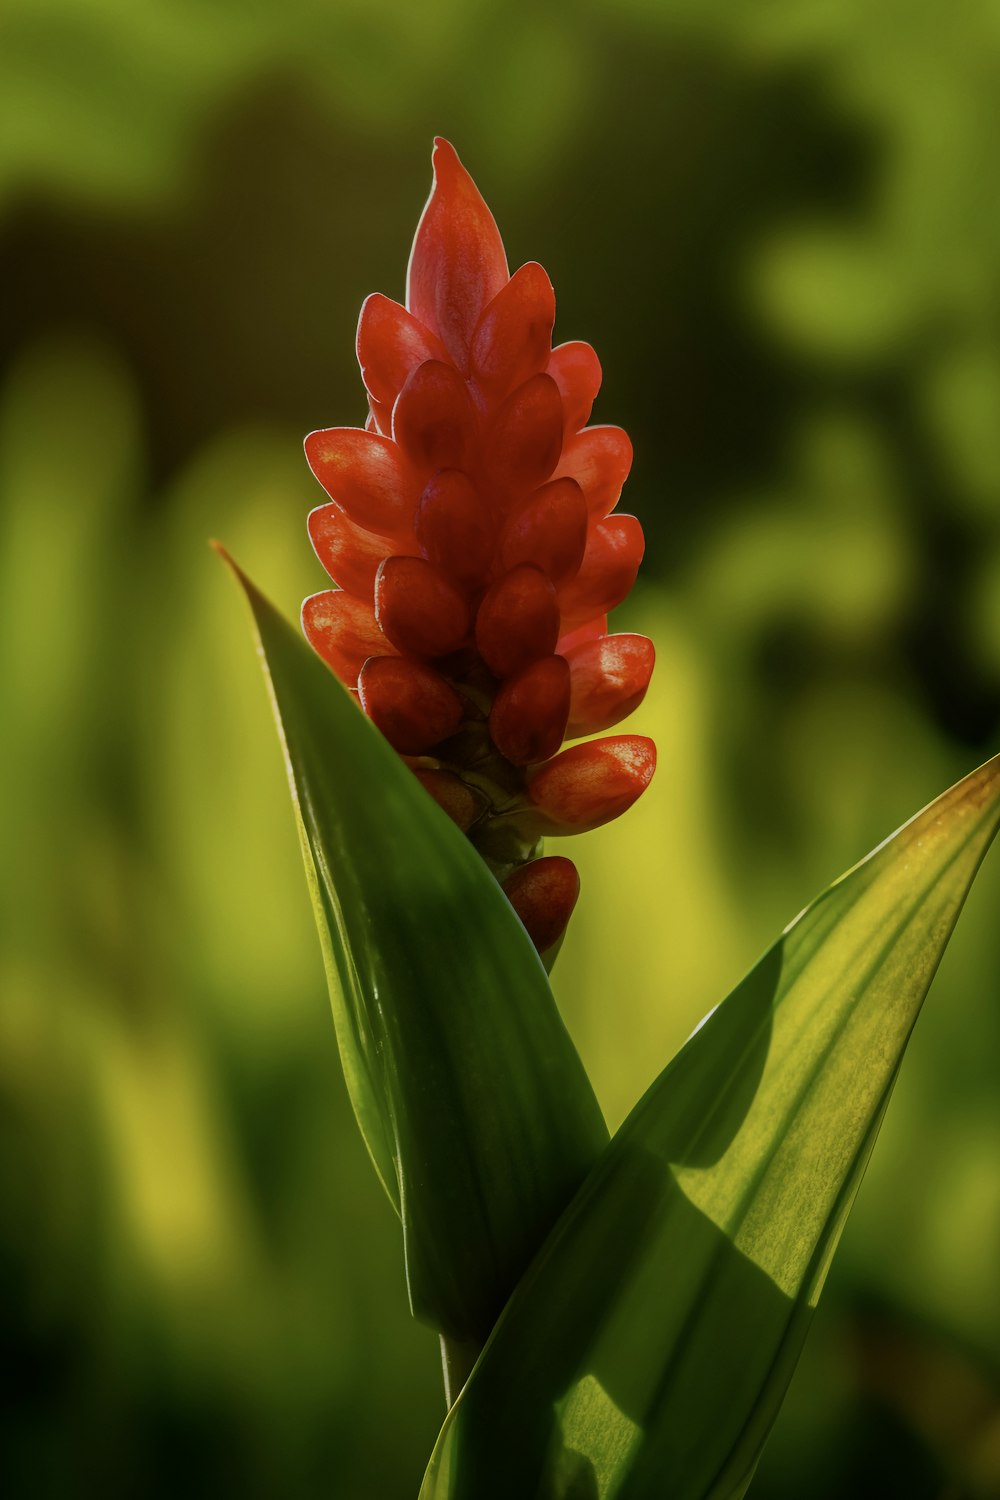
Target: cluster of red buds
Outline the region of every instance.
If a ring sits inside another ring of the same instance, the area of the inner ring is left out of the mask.
[[[555,294],[542,266],[529,262],[511,276],[494,219],[452,146],[435,141],[433,187],[416,233],[408,269],[405,307],[376,292],[364,301],[356,350],[371,409],[366,427],[314,431],[304,445],[310,466],[331,499],[309,516],[309,533],[319,560],[338,586],[306,599],[302,619],[307,638],[490,865],[541,953],[552,947],[566,927],[580,888],[570,860],[540,857],[542,836],[591,830],[624,812],[648,785],[656,763],[653,741],[634,735],[608,736],[561,750],[563,742],[617,725],[642,701],[654,664],[653,644],[640,634],[607,634],[607,615],[633,586],[645,544],[637,518],[613,513],[633,457],[629,438],[617,426],[586,426],[602,375],[592,347],[575,341],[552,347]]]

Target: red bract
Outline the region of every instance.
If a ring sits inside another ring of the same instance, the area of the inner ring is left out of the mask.
[[[338,586],[310,597],[303,606],[304,633],[448,814],[472,839],[498,878],[540,952],[554,946],[568,922],[580,886],[573,864],[563,857],[540,858],[542,832],[582,832],[620,815],[647,787],[656,763],[653,742],[640,736],[613,736],[561,750],[562,741],[617,725],[643,699],[653,667],[653,645],[641,635],[608,635],[606,614],[629,593],[641,560],[644,540],[638,520],[614,511],[633,458],[628,435],[614,426],[585,427],[601,383],[600,363],[589,345],[575,341],[551,348],[556,301],[546,272],[531,261],[509,276],[502,240],[488,208],[448,142],[435,141],[433,188],[416,233],[408,270],[406,308],[377,293],[362,305],[356,348],[370,406],[366,427],[319,430],[305,440],[308,462],[330,498],[308,518],[317,557]]]

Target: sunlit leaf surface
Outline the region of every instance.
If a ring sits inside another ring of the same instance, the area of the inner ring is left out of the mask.
[[[516,1292],[440,1437],[422,1492],[423,1500],[521,1496],[549,1500],[733,1500],[744,1493],[786,1389],[829,1264],[881,1121],[908,1037],[974,875],[1000,821],[1000,757],[939,798],[805,910],[723,1005],[709,1017],[628,1118]]]
[[[478,857],[303,640],[237,570],[252,609],[281,736],[327,968],[338,1038],[351,1099],[375,1166],[402,1219],[408,1281],[413,1310],[456,1340],[482,1340],[527,1262],[603,1147],[608,1136],[589,1082],[559,1016],[540,962],[510,906]]]

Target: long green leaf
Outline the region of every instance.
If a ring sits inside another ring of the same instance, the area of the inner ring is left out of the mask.
[[[353,1105],[375,1166],[402,1220],[408,1284],[413,1311],[455,1341],[481,1344],[525,1266],[608,1141],[607,1130],[584,1070],[559,1016],[542,966],[518,919],[480,859],[299,635],[233,565],[250,604],[282,743],[326,965],[341,1057]]]
[[[912,1026],[977,868],[1000,823],[1000,756],[933,803],[804,911],[723,1005],[713,1012],[628,1118],[515,1293],[440,1436],[422,1489],[422,1500],[479,1500],[516,1495],[524,1500],[732,1500],[744,1494],[788,1384],[830,1261],[871,1150]]]

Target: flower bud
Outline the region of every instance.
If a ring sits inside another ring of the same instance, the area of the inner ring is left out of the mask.
[[[478,385],[495,398],[501,398],[534,375],[544,371],[551,352],[551,335],[555,317],[555,300],[551,282],[541,266],[531,261],[519,269],[485,309],[474,333],[471,354],[471,372]]]
[[[567,655],[571,684],[570,704],[566,733],[569,738],[595,733],[613,726],[629,715],[643,701],[656,659],[653,644],[648,638],[635,634],[604,635],[576,646]]]
[[[508,281],[507,259],[495,220],[449,142],[437,137],[433,154],[434,184],[417,229],[407,273],[407,308],[415,317],[442,340],[460,373],[467,372],[470,341],[482,311]]]
[[[562,856],[550,856],[537,859],[521,867],[503,883],[503,888],[539,953],[545,954],[561,937],[573,912],[580,890],[579,876],[572,861]]]
[[[392,436],[416,470],[427,473],[441,469],[465,469],[470,462],[475,429],[475,413],[467,384],[452,366],[433,359],[418,366],[408,378],[399,395],[392,412]]]
[[[584,621],[598,614],[606,614],[625,598],[633,586],[644,551],[644,539],[640,522],[633,516],[616,515],[591,526],[582,563],[575,577],[559,593],[559,603],[564,626]]]
[[[524,766],[546,760],[557,752],[565,735],[570,705],[570,668],[562,656],[552,655],[534,662],[503,683],[494,700],[489,719],[490,734],[498,749],[514,766]]]
[[[389,553],[403,551],[415,556],[417,549],[415,538],[390,538],[369,532],[351,522],[337,504],[332,502],[315,508],[309,515],[307,525],[316,555],[323,566],[341,589],[367,600],[372,598],[376,574],[381,563]]]
[[[625,812],[645,789],[655,770],[656,752],[652,740],[639,736],[618,736],[587,742],[564,751],[529,775],[528,793],[547,830],[553,832],[582,832],[598,827]]]
[[[418,493],[412,472],[398,446],[388,438],[355,429],[334,428],[311,433],[305,440],[305,450],[310,467],[327,492],[356,524],[367,530],[391,535],[411,525]]]
[[[587,507],[580,487],[574,479],[555,479],[537,490],[512,512],[504,526],[500,540],[500,559],[504,568],[512,568],[521,563],[530,563],[542,570],[556,585],[566,582],[578,572],[583,559],[587,537]]]
[[[467,475],[457,470],[443,470],[427,483],[418,506],[415,523],[415,536],[426,559],[460,587],[471,588],[483,580],[489,569],[494,547],[494,530],[480,495]]]
[[[404,657],[372,657],[363,664],[358,681],[358,688],[363,709],[394,747],[403,754],[420,755],[446,739],[456,731],[461,721],[463,712],[461,700],[450,685],[427,665]]]
[[[549,655],[554,651],[559,632],[559,611],[553,584],[539,569],[529,564],[522,564],[503,575],[487,592],[478,610],[475,629],[476,645],[483,659],[496,677],[505,678],[517,672],[537,658]]]
[[[575,435],[586,425],[602,382],[602,370],[597,356],[591,345],[573,340],[554,348],[548,362],[547,372],[557,384],[564,409],[564,426],[567,437]]]
[[[417,557],[394,556],[387,559],[380,565],[374,587],[375,615],[383,634],[399,651],[420,656],[443,656],[455,651],[463,642],[469,630],[469,611],[462,594],[425,560]]]
[[[342,590],[327,590],[307,598],[302,607],[302,626],[307,639],[316,651],[348,686],[355,687],[361,666],[368,657],[391,654],[394,649],[381,632],[371,606]]]
[[[360,313],[356,343],[358,360],[366,389],[377,403],[390,409],[410,374],[419,365],[428,360],[442,360],[448,357],[442,343],[405,308],[378,292],[365,299]]]
[[[633,453],[631,441],[622,429],[612,426],[595,426],[579,432],[565,443],[556,473],[557,477],[568,477],[576,480],[584,495],[589,516],[600,520],[609,515],[617,504],[631,468]]]
[[[483,809],[483,799],[479,797],[454,773],[437,769],[415,768],[413,773],[442,809],[463,832],[467,832]]]
[[[552,473],[559,459],[563,432],[563,411],[558,389],[549,375],[539,373],[515,389],[499,408],[485,440],[483,460],[483,470],[492,492],[508,501],[542,484]]]

